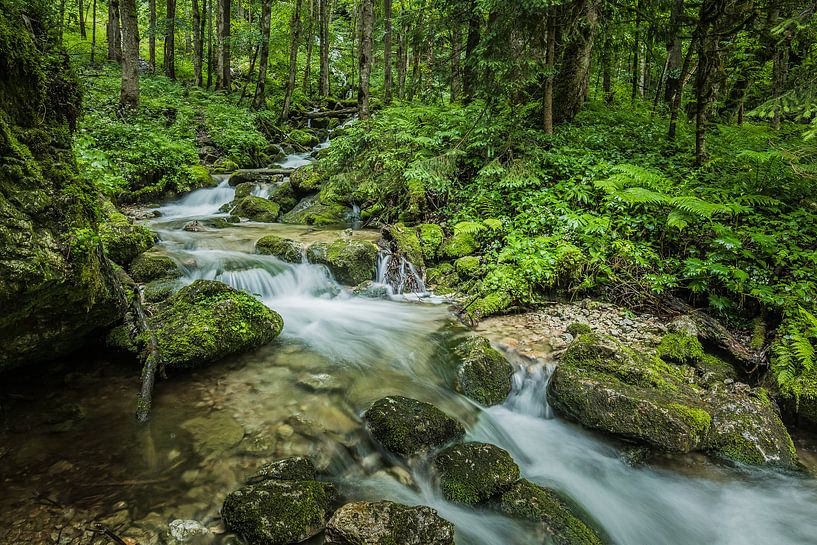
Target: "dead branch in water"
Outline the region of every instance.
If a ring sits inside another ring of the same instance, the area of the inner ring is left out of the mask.
[[[143,306],[144,302],[143,289],[139,286],[133,304],[139,327],[141,331],[147,334],[148,340],[147,357],[144,364],[142,372],[142,387],[138,399],[136,416],[137,422],[143,423],[148,420],[152,403],[152,394],[154,386],[156,369],[161,367],[161,357],[158,345],[158,340],[154,331],[148,323]]]

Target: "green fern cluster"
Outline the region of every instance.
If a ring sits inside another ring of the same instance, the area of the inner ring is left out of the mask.
[[[788,397],[793,398],[798,404],[801,397],[817,383],[817,357],[817,348],[817,316],[799,306],[784,322],[780,329],[781,337],[773,344],[773,356],[771,364],[771,368],[777,383],[783,393]]]

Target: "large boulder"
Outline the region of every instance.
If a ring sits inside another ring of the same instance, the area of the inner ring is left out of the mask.
[[[112,204],[106,201],[103,205],[104,222],[100,226],[100,236],[106,255],[113,261],[122,266],[126,266],[139,255],[151,248],[155,244],[156,236],[152,231],[141,225],[134,224],[132,220],[116,210]]]
[[[169,367],[194,367],[218,360],[228,355],[248,351],[268,343],[280,334],[283,324],[282,318],[251,295],[234,289],[220,282],[205,280],[198,280],[179,291],[158,307],[155,315],[148,320],[156,335],[162,362]]]
[[[247,484],[255,484],[269,480],[314,480],[316,477],[316,469],[313,463],[309,458],[302,456],[296,456],[278,460],[263,465],[253,476],[248,479]]]
[[[507,451],[490,444],[469,442],[449,447],[438,454],[433,463],[434,467],[438,474],[440,487],[443,495],[447,500],[470,505],[481,503],[506,490],[519,479],[520,469]]]
[[[462,424],[430,404],[413,399],[400,396],[390,396],[377,401],[364,413],[364,419],[373,437],[388,451],[406,457],[427,453],[455,441],[461,440],[465,433]]]
[[[454,545],[454,525],[440,517],[434,509],[424,506],[412,507],[388,501],[370,502],[361,501],[347,504],[336,511],[326,527],[325,544],[331,545]]]
[[[269,479],[256,484],[245,486],[229,494],[224,502],[221,513],[226,526],[249,545],[283,545],[301,542],[319,534],[325,527],[330,516],[335,494],[333,485],[312,480],[281,480]]]
[[[294,190],[290,181],[284,181],[273,186],[270,191],[269,200],[279,204],[282,213],[286,213],[292,210],[299,202]]]
[[[290,181],[292,188],[298,196],[304,196],[316,193],[320,188],[323,181],[318,171],[314,168],[314,164],[310,164],[297,169],[290,175]]]
[[[340,204],[322,202],[318,196],[310,196],[304,198],[291,210],[282,216],[281,222],[287,224],[309,225],[320,226],[345,225],[349,223],[349,219],[350,209]]]
[[[554,545],[601,545],[603,542],[596,532],[577,516],[573,512],[569,504],[554,491],[540,486],[523,479],[518,481],[503,493],[498,500],[498,507],[501,512],[510,517],[540,524]]]
[[[258,240],[256,244],[256,252],[263,255],[271,255],[290,263],[301,263],[305,255],[304,249],[302,245],[295,241],[274,235],[269,235]]]
[[[441,247],[445,239],[444,233],[441,227],[436,224],[421,224],[416,227],[417,236],[419,237],[423,258],[426,264],[436,261]]]
[[[236,201],[230,213],[242,217],[246,218],[252,221],[268,223],[276,222],[280,214],[280,206],[276,203],[260,197],[250,195]]]
[[[382,231],[383,237],[390,245],[392,252],[402,256],[416,267],[420,268],[424,267],[423,248],[417,230],[408,227],[401,223],[384,227]]]
[[[775,407],[762,390],[750,391],[749,387],[729,380],[714,383],[697,369],[688,365],[672,365],[657,357],[645,355],[606,336],[594,334],[583,334],[570,345],[563,355],[548,387],[548,401],[556,411],[589,427],[648,444],[663,450],[676,452],[709,451],[743,463],[764,464],[792,467],[797,459],[792,443]],[[694,355],[676,353],[672,358],[694,364],[697,358],[704,363],[708,360],[693,350]],[[661,351],[667,357],[666,347]]]
[[[169,257],[165,255],[150,252],[141,255],[132,261],[129,268],[129,273],[132,279],[140,283],[149,283],[157,280],[174,278],[180,275],[176,263]]]
[[[321,242],[312,244],[307,250],[308,262],[325,265],[332,272],[338,282],[348,285],[354,286],[373,278],[376,266],[378,251],[376,245],[369,241],[344,239],[339,239],[331,243],[325,243]]]
[[[485,337],[478,336],[472,336],[458,346],[456,350],[462,361],[457,370],[455,388],[461,393],[483,405],[488,406],[496,405],[505,401],[512,388],[512,383],[511,379],[513,371],[511,364],[505,359],[503,355],[493,348]]]
[[[284,176],[279,171],[264,169],[243,169],[236,170],[230,175],[229,184],[233,186],[237,186],[249,183],[253,184],[264,183],[277,183],[283,180]]]

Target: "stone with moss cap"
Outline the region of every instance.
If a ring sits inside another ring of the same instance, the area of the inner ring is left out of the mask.
[[[155,244],[156,235],[146,227],[136,224],[130,219],[116,209],[109,201],[105,201],[102,207],[105,220],[100,226],[100,235],[106,255],[113,261],[119,265],[126,266],[139,255],[151,248]]]
[[[519,468],[508,452],[498,447],[487,443],[470,442],[451,446],[439,453],[432,463],[439,477],[439,483],[443,496],[450,501],[471,505],[476,505],[508,489],[519,479],[520,473]]]
[[[463,231],[455,232],[443,245],[441,251],[444,256],[455,259],[473,254],[480,247],[476,235],[470,232]]]
[[[426,506],[413,507],[388,501],[371,502],[361,501],[347,504],[336,511],[326,527],[326,545],[454,545],[454,525],[440,517],[434,509]]]
[[[253,182],[240,182],[235,187],[235,199],[238,200],[251,195],[257,186],[257,184]]]
[[[225,500],[221,511],[222,517],[228,529],[235,533],[249,545],[283,545],[301,542],[319,534],[325,527],[331,512],[335,494],[334,488],[331,484],[310,480],[278,480],[272,479],[243,487],[229,494]]]
[[[513,371],[511,364],[498,351],[491,347],[490,343],[486,338],[479,336],[471,336],[458,346],[456,350],[462,361],[457,370],[455,388],[461,393],[483,405],[490,406],[502,403],[508,396],[512,387],[511,378]]]
[[[269,200],[279,204],[282,213],[286,213],[293,209],[298,204],[298,200],[290,181],[285,181],[273,186],[270,191]]]
[[[323,180],[314,165],[310,164],[297,169],[291,174],[290,179],[291,186],[295,193],[300,196],[305,196],[317,192],[321,187]]]
[[[694,365],[702,361],[705,355],[703,347],[697,337],[680,332],[670,332],[663,336],[657,348],[657,355],[665,361],[678,364]]]
[[[593,330],[588,324],[575,322],[568,325],[567,330],[566,328],[567,333],[571,334],[574,338],[584,334],[592,334]]]
[[[425,266],[421,241],[416,230],[408,227],[402,223],[385,226],[382,231],[383,237],[389,244],[394,253],[402,256],[416,267],[421,268]]]
[[[602,545],[603,541],[594,530],[575,514],[569,503],[553,490],[537,485],[527,480],[521,479],[502,494],[497,503],[500,511],[506,515],[515,518],[541,524],[555,545]]]
[[[283,324],[282,318],[251,295],[234,289],[218,281],[197,280],[175,294],[168,300],[160,305],[155,315],[148,320],[157,337],[159,351],[164,364],[171,367],[194,367],[218,360],[228,355],[248,351],[268,343],[280,334]]]
[[[485,290],[480,292],[477,298],[467,305],[464,311],[466,315],[471,321],[476,322],[486,317],[507,312],[511,307],[514,301],[510,293],[504,290]]]
[[[349,213],[349,209],[341,204],[326,202],[322,202],[318,196],[313,195],[304,198],[291,210],[282,216],[281,222],[287,224],[302,224],[318,226],[324,226],[348,224]]]
[[[474,256],[466,256],[456,260],[454,263],[455,269],[459,276],[465,278],[478,278],[481,274],[481,263],[479,258]]]
[[[170,257],[161,254],[149,252],[141,255],[135,258],[130,265],[129,272],[132,279],[140,283],[148,283],[156,280],[176,278],[180,275],[177,265]]]
[[[339,239],[331,243],[318,242],[309,246],[307,250],[307,258],[309,262],[324,265],[332,272],[338,282],[352,286],[358,285],[373,278],[377,262],[378,248],[370,241],[347,239]]]
[[[246,218],[252,221],[268,223],[276,222],[280,214],[280,206],[276,203],[260,197],[250,195],[234,202],[234,206],[229,213]]]
[[[444,233],[440,225],[427,223],[421,224],[416,227],[417,236],[419,237],[423,257],[426,263],[430,263],[436,260],[439,254],[440,249],[445,239]]]
[[[268,235],[258,240],[255,247],[257,253],[264,255],[271,255],[290,263],[301,263],[305,255],[304,249],[302,245],[295,241],[274,235]]]
[[[364,419],[371,434],[386,450],[404,457],[409,457],[430,452],[447,444],[462,439],[465,433],[464,427],[460,423],[432,405],[421,401],[401,396],[390,396],[377,401],[364,413]]]
[[[253,476],[248,479],[247,484],[256,484],[264,481],[273,479],[278,480],[314,480],[316,477],[316,468],[309,458],[302,456],[295,456],[293,457],[277,460],[263,465]]]

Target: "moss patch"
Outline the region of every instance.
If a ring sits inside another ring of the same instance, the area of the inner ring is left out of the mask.
[[[450,501],[471,505],[480,503],[508,489],[519,477],[519,468],[508,453],[502,449],[493,445],[482,443],[471,442],[447,448],[436,457],[433,464],[439,476],[440,487],[444,497]]]
[[[290,263],[302,263],[305,253],[303,247],[298,242],[273,235],[269,235],[258,240],[256,244],[256,252],[263,255],[271,255]]]

